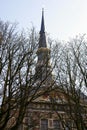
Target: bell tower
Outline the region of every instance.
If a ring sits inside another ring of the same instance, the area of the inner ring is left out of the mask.
[[[39,44],[37,52],[38,61],[37,62],[36,68],[35,79],[39,81],[44,80],[48,82],[49,79],[49,82],[52,78],[52,75],[51,70],[52,72],[50,62],[50,49],[47,48],[46,37],[45,32],[44,17],[44,11],[42,8],[42,14],[41,27],[40,32],[39,43],[37,44]]]

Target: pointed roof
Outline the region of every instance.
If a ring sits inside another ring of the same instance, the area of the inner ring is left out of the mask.
[[[45,32],[44,19],[44,9],[42,9],[42,16],[41,27],[41,31],[39,32],[44,33]]]
[[[42,9],[42,17],[41,26],[40,35],[39,44],[39,48],[43,47],[47,47],[46,40],[45,31],[44,18],[44,9]]]

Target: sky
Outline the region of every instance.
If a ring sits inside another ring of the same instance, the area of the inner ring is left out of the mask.
[[[23,28],[25,29],[30,28],[33,26],[35,27],[37,31],[40,31],[41,21],[42,8],[44,8],[44,9],[45,29],[48,34],[54,39],[62,40],[66,41],[80,34],[86,34],[87,32],[87,0],[0,0],[0,19],[4,21],[9,21],[13,23],[15,22],[19,23],[19,28]]]

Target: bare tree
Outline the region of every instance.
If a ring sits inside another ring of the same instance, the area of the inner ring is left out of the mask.
[[[48,58],[45,64],[44,62],[44,67],[37,69],[37,75],[35,75],[35,67],[37,58],[36,57],[36,52],[38,45],[38,37],[36,33],[34,28],[33,27],[27,35],[23,32],[20,34],[16,32],[16,24],[12,25],[8,22],[4,23],[5,22],[0,21],[0,100],[1,98],[0,103],[1,103],[0,108],[0,129],[4,130],[8,129],[10,130],[14,130],[19,128],[21,123],[23,123],[23,119],[26,111],[27,106],[33,102],[36,99],[42,95],[49,93],[50,100],[52,101],[52,106],[55,111],[54,104],[57,101],[55,100],[56,96],[52,96],[51,92],[52,90],[55,94],[55,90],[56,88],[56,93],[59,93],[59,97],[61,100],[62,104],[62,108],[65,113],[65,117],[74,123],[77,130],[83,130],[87,128],[87,120],[85,120],[87,115],[87,97],[84,101],[82,97],[82,92],[84,93],[83,95],[87,93],[87,42],[83,36],[78,37],[69,42],[65,47],[65,45],[61,45],[61,43],[54,45],[53,46],[51,61],[54,63],[52,69],[49,64],[49,70],[47,67],[49,59]],[[67,127],[71,130],[72,129],[70,123],[68,124],[66,119],[65,121],[56,109],[56,113],[62,124],[63,128]],[[48,82],[55,65],[56,65],[55,70],[54,69],[55,76],[54,80],[50,80],[53,82]],[[43,73],[42,79],[37,81],[38,77],[40,77],[40,71],[44,72],[47,68],[48,73]],[[42,86],[46,85],[46,83],[49,83],[48,87],[43,90]],[[52,46],[51,42],[54,42],[50,40],[50,44],[52,48]],[[64,98],[60,95],[64,95],[65,99],[64,101]],[[56,79],[56,84],[54,87],[55,81]],[[45,50],[49,52],[49,49]],[[12,123],[9,122],[11,121]]]
[[[16,26],[14,25],[9,24],[8,22],[4,23],[1,20],[0,22],[0,87],[2,91],[1,95],[1,99],[0,118],[0,129],[6,129],[9,119],[13,117],[15,113],[13,110],[14,110],[17,112],[17,116],[15,124],[13,128],[11,129],[13,129],[17,128],[23,119],[24,114],[25,112],[28,96],[28,88],[31,89],[31,80],[33,80],[31,76],[32,74],[31,68],[33,67],[34,63],[35,55],[32,55],[36,52],[34,51],[36,47],[37,41],[34,35],[34,29],[31,30],[31,34],[26,38],[24,34],[23,33],[19,34],[17,34],[16,30]]]
[[[85,35],[77,37],[71,41],[67,44],[61,45],[63,44],[57,43],[53,48],[53,52],[56,52],[54,53],[53,54],[54,58],[56,58],[57,62],[56,61],[56,66],[55,70],[57,77],[58,75],[57,83],[59,87],[57,88],[61,90],[61,92],[65,97],[65,102],[61,97],[61,102],[66,105],[65,109],[63,106],[63,111],[65,112],[67,117],[66,122],[67,120],[69,121],[71,120],[76,128],[78,130],[83,130],[87,128],[87,122],[86,118],[87,114],[87,42],[84,36]],[[70,124],[68,125],[61,116],[57,113],[60,118],[61,122],[71,130]],[[54,101],[55,103],[55,100]]]
[[[0,129],[6,130],[7,129],[12,130],[19,129],[21,123],[22,124],[23,123],[23,119],[25,115],[27,106],[33,102],[36,99],[47,92],[50,92],[52,89],[53,84],[54,86],[55,81],[49,84],[49,86],[42,91],[42,86],[44,86],[44,83],[47,82],[47,81],[53,70],[53,68],[49,69],[50,70],[46,73],[43,74],[45,75],[38,83],[37,80],[41,72],[39,69],[36,75],[35,72],[35,68],[37,59],[36,57],[36,53],[38,45],[38,35],[33,27],[28,33],[27,35],[24,31],[24,30],[20,33],[22,34],[17,33],[15,24],[11,24],[8,22],[4,23],[3,21],[0,21],[0,87],[1,91],[0,95],[1,99],[0,112]],[[43,71],[42,73],[46,70],[48,62],[49,59],[47,59],[44,64],[45,67],[42,66],[41,70]]]
[[[0,88],[2,91],[2,93],[0,93],[1,99],[0,118],[0,129],[6,129],[6,127],[8,124],[9,119],[13,117],[15,114],[15,110],[17,116],[15,124],[12,128],[9,129],[17,129],[22,121],[25,113],[27,103],[29,102],[28,99],[28,94],[34,96],[34,94],[32,94],[33,90],[32,86],[34,82],[32,81],[34,80],[33,77],[32,72],[35,60],[35,50],[37,46],[37,41],[34,29],[34,27],[31,31],[28,37],[26,38],[24,34],[22,32],[19,36],[16,31],[16,26],[14,25],[9,24],[8,22],[4,23],[1,20],[0,22]],[[32,97],[31,96],[30,101],[34,98]]]

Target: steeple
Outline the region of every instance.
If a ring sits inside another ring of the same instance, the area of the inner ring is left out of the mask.
[[[36,67],[35,78],[37,80],[42,80],[46,78],[48,83],[48,79],[50,81],[52,78],[51,70],[50,61],[50,49],[47,48],[46,39],[45,32],[44,17],[44,11],[42,8],[42,18],[41,25],[40,34],[39,43],[37,44],[39,44],[37,52],[37,56],[38,58]],[[48,75],[50,76],[47,76]]]
[[[40,33],[39,44],[39,48],[43,47],[47,47],[46,40],[45,31],[44,18],[44,9],[42,9],[42,15],[41,28]]]

